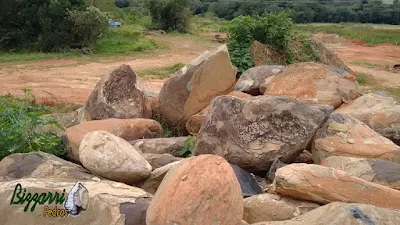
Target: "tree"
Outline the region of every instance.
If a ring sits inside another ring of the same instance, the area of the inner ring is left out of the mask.
[[[73,39],[67,19],[67,14],[68,10],[83,9],[85,3],[84,0],[66,0],[62,1],[44,0],[0,0],[0,49],[7,50],[12,50],[27,49],[45,51],[54,51],[61,50],[68,47],[72,43]]]
[[[150,0],[149,5],[149,9],[151,14],[153,26],[154,28],[172,31],[173,30],[184,33],[189,31],[189,22],[192,14],[189,8],[188,0]]]

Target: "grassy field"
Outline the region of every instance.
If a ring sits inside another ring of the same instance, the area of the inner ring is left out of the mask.
[[[178,63],[171,66],[155,68],[139,71],[136,73],[141,77],[152,78],[159,79],[163,79],[168,77],[172,74],[179,70],[185,66],[186,65],[182,63]]]
[[[226,32],[229,21],[222,19],[216,17],[211,14],[203,14],[201,15],[197,15],[192,18],[190,24],[191,33],[196,34],[200,33],[215,32]]]
[[[400,26],[392,25],[363,24],[351,23],[330,24],[328,23],[324,24],[320,23],[313,23],[309,24],[298,24],[297,26],[299,30],[307,32],[316,33],[321,32],[330,33],[334,33],[338,34],[343,37],[349,39],[354,39],[363,41],[363,42],[371,45],[375,45],[383,43],[390,43],[400,45]]]
[[[32,61],[37,61],[49,59],[68,58],[91,57],[95,58],[96,57],[116,55],[125,54],[129,54],[151,50],[161,47],[153,40],[143,37],[141,34],[144,28],[139,25],[124,25],[118,29],[109,29],[108,32],[101,37],[96,47],[92,48],[93,54],[91,55],[84,55],[77,49],[71,50],[66,52],[56,53],[27,52],[17,53],[10,53],[0,52],[0,63],[2,63]]]

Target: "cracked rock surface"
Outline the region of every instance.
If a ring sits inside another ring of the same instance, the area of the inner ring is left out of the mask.
[[[241,99],[230,96],[221,96],[214,99],[196,142],[194,153],[195,155],[206,154],[214,154],[222,156],[231,163],[249,171],[267,171],[274,160],[278,157],[282,162],[289,163],[296,159],[307,146],[318,129],[333,109],[329,106],[314,105],[301,103],[297,101],[282,97],[263,96],[246,99]]]
[[[390,140],[382,136],[357,119],[347,115],[338,113],[334,113],[329,118],[322,128],[318,132],[314,140],[312,151],[314,162],[318,164],[327,157],[332,156],[345,156],[363,158],[372,158],[390,161],[400,163],[400,147],[395,144]]]

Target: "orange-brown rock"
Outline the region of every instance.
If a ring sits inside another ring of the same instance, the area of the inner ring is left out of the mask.
[[[191,60],[187,65],[176,73],[165,82],[159,94],[160,110],[167,124],[172,127],[185,127],[185,122],[190,116],[206,107],[215,96],[228,93],[232,90],[235,82],[236,69],[232,66],[226,46],[222,46],[214,51],[207,51],[195,59]]]
[[[366,94],[354,100],[351,104],[343,106],[336,110],[336,112],[349,115],[354,118],[358,119],[366,124],[374,130],[383,136],[388,138],[400,144],[400,103],[395,99],[383,93],[374,93]]]
[[[162,127],[157,121],[149,119],[142,119],[138,118],[134,119],[114,119],[99,120],[91,121],[79,124],[75,126],[68,128],[65,132],[63,136],[64,142],[67,147],[68,153],[68,158],[75,162],[79,162],[79,147],[82,140],[85,135],[90,132],[99,130],[106,131],[124,139],[128,141],[134,140],[142,138],[151,138],[160,137],[162,133]]]
[[[209,111],[210,107],[211,106],[207,106],[207,107],[192,116],[188,119],[186,123],[186,127],[187,131],[191,134],[195,134],[200,132],[201,126],[207,115]],[[251,97],[251,95],[241,92],[237,91],[233,91],[226,95],[230,96],[234,96],[240,98],[247,98]]]
[[[131,118],[151,118],[152,113],[149,107],[148,100],[140,81],[140,79],[129,65],[124,64],[102,78],[97,84],[83,107],[83,110],[87,116],[87,120],[98,120],[110,118],[128,119]]]
[[[337,169],[342,170],[352,175],[371,182],[376,183],[396,189],[400,190],[400,163],[395,163],[387,161],[374,159],[357,158],[349,157],[336,156],[332,156],[324,160],[320,165],[331,167]]]
[[[221,157],[213,155],[201,155],[203,156],[193,157],[180,162],[170,170],[164,178],[155,195],[147,211],[147,216],[146,220],[147,224],[156,225],[183,224],[200,225],[210,224],[231,225],[240,224],[243,216],[243,203],[241,189],[231,166]]]
[[[310,164],[291,164],[278,169],[274,180],[276,188],[276,192],[285,196],[289,196],[298,199],[308,200],[318,203],[325,204],[336,201],[352,203],[370,204],[379,207],[388,208],[400,210],[400,191],[367,181],[353,176],[343,171],[328,167]]]
[[[333,113],[327,121],[317,133],[314,139],[312,150],[314,162],[318,164],[327,157],[332,156],[344,156],[364,158],[372,158],[385,160],[395,162],[400,162],[400,147],[395,144],[390,140],[382,136],[360,121],[347,115],[337,113]]]
[[[340,202],[334,202],[318,208],[293,219],[284,221],[261,222],[252,224],[253,225],[328,225],[385,225],[400,224],[400,212],[397,210],[391,210],[389,209],[376,207],[371,205],[359,204],[352,204]]]
[[[266,221],[276,221],[287,220],[303,214],[317,208],[321,205],[306,201],[301,201],[294,199],[286,197],[281,196],[276,194],[266,194],[257,195],[244,199],[244,216],[243,218],[246,222],[251,223]]]
[[[344,78],[348,73],[323,64],[313,63],[299,63],[287,66],[283,72],[267,79],[265,86],[266,90],[264,94],[272,96],[283,96],[303,102],[312,102],[320,104],[330,105],[337,109],[344,101],[349,101],[356,98],[358,94],[358,87],[355,81]]]
[[[228,49],[226,45],[224,45],[214,52],[212,56],[201,65],[194,73],[187,87],[190,92],[190,94],[185,104],[183,112],[183,118],[185,121],[193,115],[208,106],[214,97],[230,93],[234,87],[236,79],[237,68],[232,65],[231,62]]]

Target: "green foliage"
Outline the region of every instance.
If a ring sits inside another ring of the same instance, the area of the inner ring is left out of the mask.
[[[80,11],[74,10],[69,12],[69,20],[72,25],[72,32],[75,38],[80,43],[76,43],[82,46],[88,46],[92,44],[96,43],[101,34],[107,30],[108,24],[108,19],[106,14],[102,12],[97,8],[91,6],[87,7],[85,11]]]
[[[115,0],[115,5],[119,8],[124,8],[129,7],[129,1],[127,0]]]
[[[228,30],[228,21],[224,19],[221,19],[217,17],[212,13],[205,13],[207,14],[195,15],[191,20],[191,21],[190,25],[192,34],[193,33],[208,32],[227,32]]]
[[[214,13],[220,18],[224,18],[230,20],[237,16],[258,14],[259,15],[266,12],[273,13],[277,13],[285,11],[293,11],[293,19],[298,23],[321,22],[328,22],[332,23],[345,22],[379,23],[396,24],[400,24],[400,5],[398,0],[394,0],[392,4],[386,4],[381,1],[383,0],[365,1],[353,0],[345,1],[323,0],[293,1],[276,1],[254,0],[239,1],[235,0],[200,0],[201,3],[196,10],[202,13],[209,11]]]
[[[40,151],[50,153],[59,156],[63,156],[66,152],[60,137],[53,133],[49,132],[43,131],[43,126],[50,125],[54,125],[60,127],[57,122],[43,116],[45,114],[50,113],[49,109],[43,106],[34,103],[34,96],[30,91],[25,89],[25,98],[16,98],[10,95],[6,95],[0,96],[0,160],[9,154],[20,153],[24,153],[36,151]]]
[[[99,40],[97,45],[94,50],[95,54],[104,55],[109,55],[129,53],[136,52],[142,52],[148,50],[155,49],[159,46],[151,39],[143,38],[140,33],[141,31],[141,27],[136,25],[125,25],[118,29],[109,29],[107,33]]]
[[[24,1],[6,0],[0,1],[0,50],[14,51],[24,49],[44,51],[46,52],[63,50],[69,47],[74,41],[73,35],[70,30],[70,25],[67,19],[67,14],[68,10],[78,10],[83,8],[84,4],[84,0],[66,0],[62,1],[50,0],[28,0]]]
[[[179,153],[180,156],[187,158],[192,156],[194,149],[196,141],[198,134],[194,134],[190,136],[185,140],[184,149],[183,147]]]
[[[268,13],[261,16],[256,15],[250,16],[240,16],[231,21],[229,28],[229,35],[228,46],[231,56],[232,63],[238,68],[238,73],[240,74],[254,65],[249,53],[248,49],[253,42],[255,40],[268,45],[277,50],[284,53],[288,50],[288,43],[292,35],[293,27],[293,22],[286,13],[272,14],[274,13]]]
[[[365,85],[366,81],[365,75],[361,74],[362,75],[358,75],[356,78],[357,83],[361,85]]]
[[[171,66],[156,68],[139,71],[138,74],[141,77],[149,77],[159,79],[163,79],[168,77],[185,66],[186,65],[182,63],[178,63]]]
[[[149,9],[151,14],[152,20],[152,29],[161,29],[169,31],[176,31],[180,32],[185,33],[189,31],[189,25],[191,16],[191,12],[189,8],[189,0],[149,0]]]

